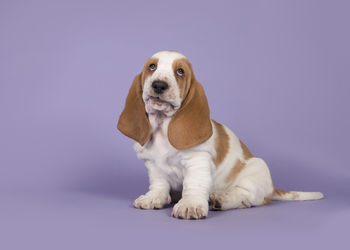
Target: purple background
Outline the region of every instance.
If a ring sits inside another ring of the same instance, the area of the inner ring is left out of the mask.
[[[293,249],[298,248],[329,249],[346,244],[350,220],[350,176],[348,160],[349,145],[350,37],[349,1],[195,1],[106,1],[0,1],[0,233],[0,249],[123,249],[127,247],[141,249],[187,249],[189,243],[193,249],[229,247],[233,249],[254,247],[274,249]],[[288,190],[322,191],[327,196],[325,200],[310,202],[275,202],[267,206],[249,209],[210,213],[208,219],[199,221],[176,220],[170,217],[171,208],[155,211],[138,210],[131,207],[132,201],[147,190],[148,182],[146,170],[142,162],[138,161],[132,147],[132,141],[117,131],[116,123],[134,75],[140,72],[146,59],[154,53],[165,49],[178,50],[187,56],[193,64],[197,78],[205,87],[213,118],[231,128],[248,146],[254,154],[265,159],[269,165],[276,187]]]

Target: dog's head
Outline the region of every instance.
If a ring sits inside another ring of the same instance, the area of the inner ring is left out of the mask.
[[[118,121],[118,128],[122,133],[143,145],[148,141],[151,131],[148,115],[153,114],[170,117],[172,117],[168,127],[168,138],[173,147],[177,149],[186,149],[204,142],[212,135],[212,129],[210,119],[208,103],[203,88],[199,82],[197,82],[190,63],[185,56],[177,52],[171,51],[161,51],[149,58],[144,66],[143,71],[135,77],[126,100],[125,107]]]

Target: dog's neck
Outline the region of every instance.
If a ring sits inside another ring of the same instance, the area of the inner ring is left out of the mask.
[[[168,136],[168,126],[171,119],[174,114],[175,114],[177,110],[172,107],[169,103],[163,102],[164,103],[159,103],[151,99],[147,101],[145,101],[145,107],[151,127],[151,140],[156,140],[154,139],[158,138],[162,140],[167,140]]]
[[[162,134],[166,135],[167,133],[167,128],[171,118],[171,115],[170,117],[165,114],[162,112],[152,112],[154,113],[149,113],[148,116],[150,122],[151,128],[151,133],[154,134],[152,133],[162,132]]]

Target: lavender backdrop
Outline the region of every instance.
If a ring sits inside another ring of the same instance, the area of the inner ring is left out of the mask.
[[[345,248],[350,220],[350,176],[348,158],[350,135],[349,101],[350,37],[349,1],[181,1],[0,1],[0,249],[156,249],[161,247],[168,249],[237,248],[290,249],[311,247],[315,249]],[[204,85],[210,104],[212,117],[230,127],[250,148],[254,154],[264,158],[269,165],[277,188],[325,192],[326,199],[313,202],[275,202],[268,206],[243,210],[211,212],[207,220],[186,221],[170,218],[171,208],[155,211],[136,210],[131,207],[132,201],[146,190],[148,183],[145,166],[137,160],[132,148],[132,141],[117,132],[116,124],[132,79],[140,71],[145,60],[154,53],[165,48],[181,51],[192,61],[197,78]]]

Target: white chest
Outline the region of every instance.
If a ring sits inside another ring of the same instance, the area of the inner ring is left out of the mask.
[[[146,166],[149,167],[156,168],[160,173],[164,175],[170,184],[173,189],[180,189],[183,183],[184,169],[180,162],[181,158],[181,152],[173,148],[168,140],[167,133],[167,129],[170,119],[163,119],[160,124],[154,119],[155,118],[151,116],[149,117],[152,129],[152,134],[150,139],[142,148],[138,143],[134,145],[137,153],[138,158],[143,160],[147,163]]]

